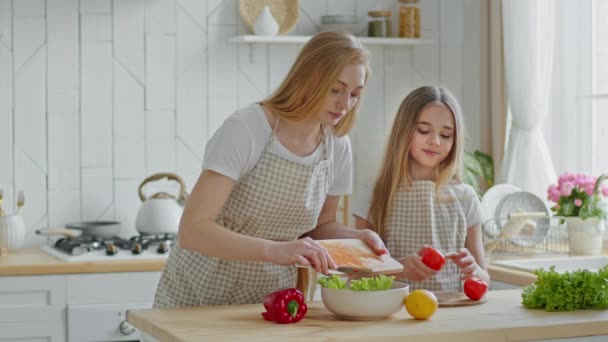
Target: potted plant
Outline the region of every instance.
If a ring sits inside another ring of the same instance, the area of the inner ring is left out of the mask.
[[[556,204],[551,209],[561,220],[567,222],[568,228],[571,254],[600,254],[602,247],[602,236],[605,229],[604,221],[608,216],[608,208],[602,198],[608,196],[608,187],[601,183],[608,177],[608,173],[597,177],[584,174],[565,173],[559,176],[557,184],[552,184],[547,188],[548,199]]]
[[[464,159],[463,182],[472,186],[479,196],[481,197],[486,190],[494,185],[494,167],[492,158],[489,155],[477,150],[473,152],[465,152]]]

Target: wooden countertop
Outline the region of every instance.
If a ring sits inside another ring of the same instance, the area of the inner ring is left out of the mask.
[[[487,302],[477,306],[448,308],[440,308],[430,320],[418,321],[411,318],[404,309],[389,319],[374,321],[354,321],[340,320],[326,310],[321,302],[310,302],[308,315],[300,323],[283,325],[264,321],[260,313],[264,310],[262,304],[161,309],[132,310],[127,313],[127,321],[144,332],[161,341],[244,341],[252,342],[261,341],[333,341],[412,341],[422,337],[425,342],[444,341],[515,341],[597,335],[608,335],[608,311],[585,310],[570,312],[549,313],[542,310],[525,309],[521,304],[521,290],[489,291]]]
[[[22,250],[11,251],[8,255],[0,256],[0,276],[44,275],[61,274],[96,273],[127,272],[156,271],[162,271],[165,265],[166,260],[131,260],[125,261],[121,260],[107,261],[77,262],[66,262],[58,259],[38,249],[20,249]]]

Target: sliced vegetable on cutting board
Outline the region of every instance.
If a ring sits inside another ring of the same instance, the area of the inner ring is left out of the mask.
[[[364,242],[358,239],[335,239],[331,240],[317,240],[327,251],[338,267],[348,267],[352,269],[359,269],[366,275],[388,274],[401,272],[403,269],[403,265],[387,254],[378,255]]]

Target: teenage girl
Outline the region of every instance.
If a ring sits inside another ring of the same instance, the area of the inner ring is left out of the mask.
[[[477,277],[489,282],[484,253],[480,220],[480,204],[474,189],[461,182],[463,150],[463,127],[461,110],[455,98],[445,88],[426,86],[414,90],[403,100],[396,115],[379,174],[372,189],[358,199],[354,211],[357,228],[374,230],[383,238],[392,257],[397,258],[405,267],[398,278],[409,283],[412,289],[423,288],[434,291],[462,291],[461,281],[466,278]],[[421,249],[426,246],[431,246],[444,254],[448,260],[442,270],[438,272],[422,264]]]

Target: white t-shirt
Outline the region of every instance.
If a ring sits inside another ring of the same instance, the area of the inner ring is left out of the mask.
[[[454,190],[461,207],[465,215],[466,223],[467,228],[477,224],[481,222],[481,216],[480,203],[476,193],[475,192],[472,187],[466,184],[459,184],[451,183],[445,186],[450,187]],[[371,202],[373,187],[368,185],[363,187],[362,191],[357,195],[352,213],[355,215],[367,220],[369,215],[369,210]]]
[[[226,176],[238,182],[253,169],[261,156],[272,132],[271,127],[262,108],[259,104],[252,104],[237,111],[224,121],[206,145],[203,163],[203,169],[211,170]],[[338,137],[334,135],[331,129],[326,127],[324,133],[324,138],[327,151],[327,157],[330,162],[330,185],[328,195],[342,196],[352,192],[352,154],[350,141],[348,136]],[[323,159],[323,143],[310,155],[302,157],[291,152],[280,143],[278,139],[274,139],[269,151],[288,160],[306,165],[314,165]]]

